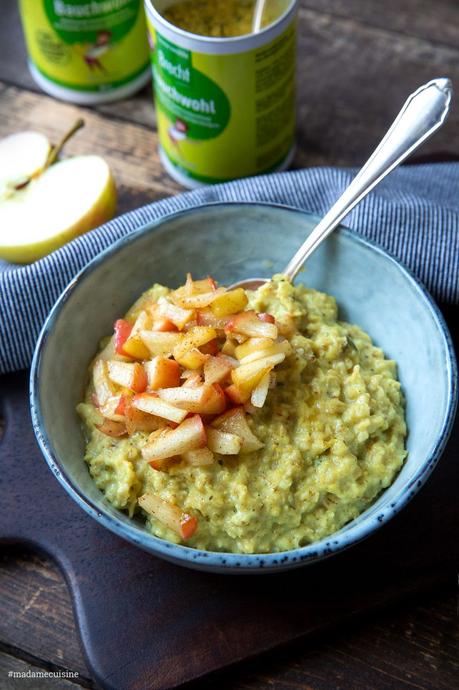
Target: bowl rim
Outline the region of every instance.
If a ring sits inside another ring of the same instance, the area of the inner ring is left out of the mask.
[[[181,217],[197,214],[209,209],[245,206],[271,208],[307,216],[318,221],[321,216],[294,206],[268,202],[250,201],[217,201],[183,209],[149,221],[134,231],[116,241],[92,259],[68,284],[56,301],[48,315],[37,340],[30,371],[30,403],[32,422],[38,445],[50,469],[67,492],[86,513],[114,533],[148,552],[187,567],[234,572],[271,572],[319,561],[344,550],[361,541],[400,511],[422,487],[439,460],[451,433],[458,401],[458,372],[453,343],[443,315],[423,284],[389,252],[374,242],[361,236],[346,226],[340,225],[338,230],[354,241],[381,255],[395,265],[413,287],[430,311],[445,348],[448,403],[444,420],[436,443],[430,454],[416,471],[403,491],[392,499],[390,503],[382,506],[378,513],[367,517],[347,529],[333,533],[318,542],[282,552],[250,554],[208,551],[166,541],[141,530],[133,523],[126,523],[106,511],[84,495],[77,483],[72,480],[61,461],[54,452],[52,442],[47,433],[42,413],[40,399],[39,374],[49,335],[64,305],[79,283],[113,255],[149,232],[153,232],[165,224]]]

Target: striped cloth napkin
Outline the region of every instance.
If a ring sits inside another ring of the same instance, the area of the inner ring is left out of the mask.
[[[97,229],[80,237],[41,260],[27,266],[0,264],[0,374],[25,368],[30,364],[37,337],[51,307],[71,279],[95,256],[121,238],[153,220],[177,211],[210,202],[247,200],[282,203],[322,214],[329,208],[349,183],[356,171],[345,169],[314,168],[305,170],[257,177],[200,189],[150,204],[113,220]],[[440,163],[403,167],[394,172],[349,215],[344,224],[387,249],[415,274],[440,303],[457,303],[459,296],[459,163]]]

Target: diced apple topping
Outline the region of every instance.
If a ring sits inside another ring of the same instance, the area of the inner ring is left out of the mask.
[[[94,401],[105,421],[97,427],[101,432],[115,438],[136,433],[150,434],[142,449],[142,456],[154,470],[167,471],[174,465],[210,468],[216,461],[216,456],[235,455],[255,452],[264,446],[248,424],[248,414],[254,415],[264,404],[276,382],[275,369],[293,351],[290,342],[281,335],[284,331],[281,320],[277,323],[273,315],[248,309],[249,297],[244,289],[227,290],[218,286],[211,277],[195,281],[189,273],[184,285],[154,301],[147,291],[126,319],[117,319],[110,343],[98,357],[93,367]],[[145,494],[138,499],[140,506],[185,539],[192,535],[197,525],[196,518],[186,515],[177,507],[152,494]]]
[[[185,540],[192,537],[197,528],[198,522],[196,517],[191,516],[184,512],[177,506],[168,502],[153,494],[146,493],[138,498],[138,503],[140,507],[178,535]]]

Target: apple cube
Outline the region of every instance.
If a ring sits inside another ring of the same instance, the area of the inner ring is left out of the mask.
[[[241,365],[250,363],[259,359],[282,353],[286,356],[292,352],[292,348],[290,344],[286,339],[279,342],[272,341],[270,346],[265,348],[257,349],[243,357],[239,359]]]
[[[111,380],[118,385],[138,393],[142,392],[146,389],[148,381],[146,372],[140,363],[132,363],[120,362],[112,360],[107,363],[108,369],[108,375]]]
[[[180,367],[178,363],[172,359],[167,358],[160,356],[156,356],[150,361],[144,364],[147,375],[149,388],[155,390],[162,388],[175,387],[180,385]]]
[[[200,386],[203,382],[201,374],[195,370],[190,370],[186,369],[182,372],[181,377],[184,381],[181,386],[187,387],[192,386],[190,387]]]
[[[206,446],[207,440],[206,431],[201,418],[198,414],[186,419],[174,429],[165,429],[151,435],[147,444],[143,447],[142,452],[143,457],[149,462],[170,458],[184,453],[191,450],[195,450]]]
[[[179,408],[162,399],[155,394],[144,393],[134,397],[132,404],[135,408],[154,416],[160,417],[179,424],[184,420],[187,414],[187,411]]]
[[[160,522],[180,536],[184,540],[191,538],[197,529],[198,523],[197,518],[188,514],[183,512],[179,507],[166,501],[155,495],[146,493],[138,498],[138,503],[146,512],[154,517]]]
[[[255,311],[245,311],[233,316],[226,326],[226,331],[231,334],[240,334],[251,337],[264,337],[276,339],[278,335],[276,324],[268,323],[259,319]]]
[[[242,288],[238,288],[233,290],[227,291],[215,297],[210,306],[211,310],[216,317],[224,317],[231,314],[235,314],[244,310],[248,303],[248,299],[245,290]]]
[[[113,437],[121,437],[126,435],[127,433],[126,425],[123,423],[107,419],[103,419],[105,420],[100,424],[96,425],[96,428],[102,433],[108,436]]]
[[[256,314],[260,320],[265,322],[268,323],[275,324],[276,322],[275,317],[272,315],[268,313],[264,312],[260,312]]]
[[[127,321],[123,319],[119,319],[114,323],[115,339],[115,350],[117,354],[126,356],[124,355],[128,354],[124,351],[123,347],[130,335],[132,330],[132,325]]]
[[[201,294],[210,292],[217,289],[217,284],[214,279],[209,276],[205,279],[197,280],[193,280],[191,273],[187,273],[186,283],[173,292],[174,295],[183,296],[183,295],[188,296]]]
[[[197,348],[192,348],[192,349],[180,355],[176,355],[176,361],[183,367],[187,369],[200,369],[205,363],[209,357],[209,355],[203,353]]]
[[[201,346],[217,337],[217,333],[215,329],[211,327],[197,326],[190,329],[187,333],[182,335],[180,340],[177,343],[173,350],[173,354],[175,359],[180,362],[180,360],[186,353],[195,348],[199,348]]]
[[[104,404],[99,407],[100,412],[104,417],[113,421],[124,422],[124,417],[125,413],[126,403],[127,396],[123,394],[118,394],[120,395],[111,396]]]
[[[128,400],[125,407],[125,423],[128,434],[131,435],[136,432],[152,432],[165,427],[168,423],[164,418],[156,417],[137,408],[132,404],[132,400]]]
[[[233,404],[237,405],[241,405],[245,403],[249,400],[251,394],[250,390],[243,393],[236,385],[232,384],[230,386],[226,387],[224,392]]]
[[[242,344],[237,346],[235,349],[234,356],[239,360],[240,360],[249,355],[263,350],[268,349],[273,345],[275,341],[271,338],[261,337],[251,337]]]
[[[181,409],[202,414],[219,414],[226,408],[226,402],[223,390],[218,385],[208,385],[204,384],[199,386],[181,386],[177,388],[168,388],[158,391],[158,395],[164,400]]]
[[[219,355],[209,357],[205,363],[203,368],[205,384],[221,383],[230,375],[231,371],[234,367],[234,361],[222,354],[217,354]]]
[[[213,339],[201,346],[200,347],[200,351],[205,354],[208,355],[217,355],[220,351],[219,343],[217,339]]]
[[[99,358],[98,357],[93,367],[93,382],[97,404],[100,406],[105,404],[112,396],[116,394],[115,388],[112,383],[108,375],[108,369],[107,362]]]
[[[183,453],[182,456],[183,460],[188,464],[194,466],[203,466],[213,464],[215,458],[213,452],[209,448],[206,447],[194,450]]]
[[[147,359],[150,355],[149,351],[143,342],[140,336],[140,332],[145,329],[150,329],[152,322],[151,315],[144,311],[142,311],[138,316],[133,326],[130,334],[123,346],[123,351],[130,356],[137,359]]]
[[[232,381],[241,392],[243,397],[252,391],[266,374],[276,365],[285,360],[285,353],[279,353],[244,364],[242,364],[231,372]]]
[[[250,428],[247,421],[246,415],[242,407],[236,407],[221,415],[212,422],[212,427],[228,433],[234,434],[242,439],[241,453],[245,453],[252,452],[259,449],[264,445],[253,433]]]
[[[213,313],[211,309],[199,309],[196,313],[196,317],[197,325],[202,326],[209,326],[219,330],[224,330],[230,319],[230,317],[218,317]]]
[[[258,408],[262,408],[266,400],[269,388],[270,382],[270,373],[267,373],[260,381],[257,386],[253,390],[251,396],[251,404]]]
[[[242,443],[242,439],[238,436],[232,433],[220,431],[222,430],[208,427],[207,432],[207,444],[209,449],[213,452],[225,455],[237,455],[241,449]]]
[[[236,356],[235,355],[236,350],[238,346],[237,342],[233,339],[229,337],[226,337],[226,339],[221,349],[222,354],[232,357]]]
[[[166,298],[161,296],[158,301],[158,315],[167,319],[175,325],[179,330],[183,330],[186,324],[194,318],[195,314],[193,309],[184,309],[175,305]]]
[[[179,344],[184,337],[182,334],[173,332],[156,332],[145,330],[141,330],[140,335],[143,342],[148,349],[150,354],[154,356],[157,355],[167,357],[171,356],[173,351]]]
[[[209,292],[198,294],[189,295],[172,293],[171,298],[176,305],[184,309],[201,309],[210,305],[218,295],[222,294],[226,291],[222,288],[218,288]]]

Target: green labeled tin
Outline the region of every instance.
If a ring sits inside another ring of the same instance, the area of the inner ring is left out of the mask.
[[[178,3],[170,0],[146,0],[146,13],[150,44],[161,160],[170,175],[185,186],[194,187],[287,168],[293,156],[295,133],[295,85],[297,0],[266,0],[274,20],[258,32],[233,36],[201,35],[175,25],[170,19]],[[202,25],[204,16],[199,10],[201,0],[180,1],[180,9],[190,10]],[[218,32],[218,9],[223,0],[215,2],[215,23]],[[240,4],[254,5],[254,0],[233,0]],[[217,33],[211,23],[208,32]]]
[[[149,56],[144,9],[141,0],[20,0],[19,5],[29,59],[29,67],[33,77],[40,87],[52,96],[75,103],[90,105],[124,98],[141,88],[150,78]]]

